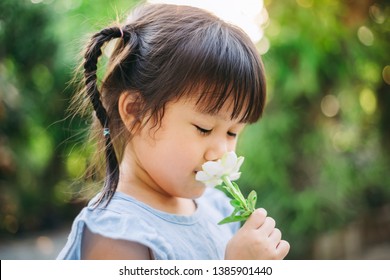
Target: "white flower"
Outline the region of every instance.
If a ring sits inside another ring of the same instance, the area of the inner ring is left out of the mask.
[[[238,180],[241,174],[239,170],[244,160],[244,157],[239,157],[233,152],[226,152],[222,158],[216,161],[208,161],[202,165],[202,171],[198,171],[195,177],[195,179],[204,183],[208,187],[215,187],[228,195],[231,199],[230,203],[234,208],[234,209],[231,215],[221,220],[218,224],[224,224],[234,222],[245,221],[254,211],[256,206],[257,196],[256,191],[251,191],[247,198],[244,197],[238,185],[230,181]]]
[[[239,170],[245,158],[241,156],[239,157],[233,152],[228,152],[224,154],[222,158],[216,161],[208,161],[202,165],[202,171],[197,172],[195,179],[204,183],[208,187],[214,187],[222,184],[224,176],[228,177],[232,181],[238,180],[241,174]]]

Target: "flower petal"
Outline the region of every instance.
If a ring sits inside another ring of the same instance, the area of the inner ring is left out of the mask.
[[[198,171],[195,176],[195,179],[198,181],[207,181],[213,178],[205,172],[203,171]]]
[[[205,163],[202,166],[203,171],[204,171],[211,176],[218,176],[218,177],[222,176],[223,172],[223,168],[220,162],[218,161],[209,161]]]
[[[244,160],[244,157],[240,156],[237,160],[236,164],[232,171],[233,172],[238,172]]]
[[[222,177],[227,175],[232,182],[240,178],[241,172],[240,174],[239,170],[244,160],[242,156],[238,157],[233,150],[224,154],[222,158],[216,161],[208,161],[202,165],[202,171],[198,171],[195,176],[195,179],[204,183],[208,187],[214,187],[223,183]]]
[[[222,184],[222,180],[221,180],[215,179],[217,180],[212,180],[205,182],[204,182],[207,188],[208,187],[212,188],[218,185]]]
[[[229,179],[232,181],[238,180],[240,178],[241,174],[241,172],[235,172],[237,173],[232,173],[229,175]]]
[[[232,151],[225,154],[222,159],[222,163],[224,170],[224,174],[228,174],[230,172],[235,168],[237,161],[237,157],[235,153],[235,152]]]

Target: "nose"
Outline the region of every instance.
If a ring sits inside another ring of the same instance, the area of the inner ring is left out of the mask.
[[[227,151],[234,150],[234,147],[229,149],[229,144],[225,141],[221,141],[220,139],[220,141],[213,143],[208,147],[205,153],[204,157],[206,161],[214,161],[220,159]]]

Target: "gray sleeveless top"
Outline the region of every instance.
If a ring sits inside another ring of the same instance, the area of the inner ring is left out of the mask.
[[[66,244],[56,259],[80,259],[83,231],[86,225],[90,231],[108,238],[126,240],[140,243],[150,248],[155,259],[163,260],[184,259],[204,260],[209,259],[223,259],[227,243],[239,228],[239,223],[234,223],[222,225],[216,225],[219,221],[231,214],[233,210],[228,198],[219,190],[207,188],[203,196],[195,200],[197,208],[194,214],[189,216],[183,216],[171,214],[157,210],[123,193],[116,192],[108,206],[91,207],[96,197],[85,207],[75,219]]]

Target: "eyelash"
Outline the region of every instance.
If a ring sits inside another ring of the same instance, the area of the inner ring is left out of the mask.
[[[236,133],[228,132],[227,134],[231,137],[236,138],[237,136],[237,134]]]
[[[201,135],[209,135],[212,131],[212,129],[210,130],[205,129],[196,125],[194,125],[197,129]],[[227,131],[228,136],[235,138],[237,137],[237,134],[236,133],[228,132]]]
[[[195,126],[201,135],[207,135],[211,133],[212,131],[212,129],[210,130],[205,129],[196,125]]]

